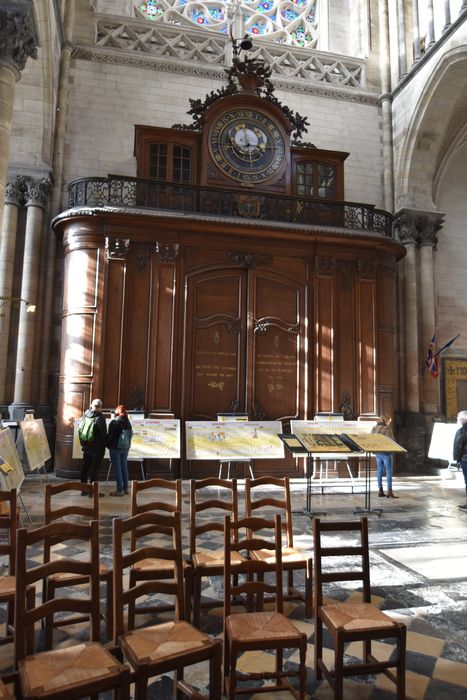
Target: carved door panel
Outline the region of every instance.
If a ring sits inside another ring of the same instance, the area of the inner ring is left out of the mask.
[[[304,288],[287,277],[270,272],[252,270],[250,274],[249,287],[249,295],[253,327],[248,339],[251,350],[249,354],[247,388],[247,400],[250,416],[258,420],[264,419],[285,420],[299,417],[302,404],[303,413],[303,392],[305,367],[302,357],[304,342],[305,323],[304,302]]]
[[[305,286],[286,276],[266,269],[234,269],[204,272],[188,277],[187,289],[184,394],[185,420],[215,420],[218,412],[246,411],[251,419],[260,420],[289,419],[303,414],[306,371],[303,359],[305,331]]]
[[[245,270],[231,269],[197,274],[188,278],[187,293],[185,369],[184,378],[184,397],[185,419],[196,420],[215,420],[218,412],[244,411],[245,398],[245,345],[247,318],[246,308],[247,294],[247,276]]]

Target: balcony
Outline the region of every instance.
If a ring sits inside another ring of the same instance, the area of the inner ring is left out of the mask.
[[[108,177],[84,178],[71,182],[68,188],[70,208],[87,207],[104,207],[157,210],[161,212],[175,212],[193,216],[235,217],[245,219],[287,224],[340,228],[392,237],[392,216],[387,212],[366,204],[258,192],[247,189],[221,189],[191,185],[169,183],[164,181],[109,175]]]

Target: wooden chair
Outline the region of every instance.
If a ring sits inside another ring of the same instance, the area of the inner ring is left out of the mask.
[[[323,674],[333,689],[335,700],[341,700],[344,696],[343,682],[345,677],[355,675],[372,674],[382,672],[397,684],[397,700],[405,700],[405,664],[406,628],[404,624],[398,623],[371,603],[367,517],[362,517],[360,521],[346,522],[323,522],[317,517],[313,521],[314,560],[315,642],[315,671],[317,680],[321,679]],[[350,602],[337,602],[323,605],[323,583],[361,580],[363,586],[362,603]],[[371,641],[393,639],[396,646],[396,652],[388,661],[378,661],[371,653]],[[363,662],[344,665],[344,644],[356,641],[363,641]],[[329,670],[323,660],[323,624],[332,636],[334,647],[334,671]],[[329,542],[323,545],[322,536],[337,532],[341,543],[343,533],[358,533],[358,543],[333,546]],[[323,559],[332,562],[336,557],[340,558],[334,568],[323,571]],[[351,570],[345,570],[345,561],[342,557],[351,557]],[[358,556],[359,560],[358,568],[355,562]],[[388,669],[395,668],[395,673]]]
[[[266,476],[254,480],[246,479],[245,486],[246,516],[262,515],[268,518],[272,510],[280,513],[283,530],[286,536],[286,545],[281,550],[283,571],[287,572],[287,594],[283,595],[284,600],[303,600],[305,604],[305,617],[312,618],[312,555],[294,548],[292,514],[289,478],[278,478]],[[251,552],[251,559],[273,563],[274,554],[267,550]],[[294,571],[304,571],[305,585],[304,593],[300,592],[294,585]]]
[[[224,546],[225,550],[224,597],[224,677],[225,691],[230,700],[234,698],[237,692],[248,693],[288,689],[295,697],[305,699],[307,637],[283,614],[281,549],[282,545],[281,518],[277,513],[273,521],[262,518],[245,518],[233,523],[229,515],[225,516]],[[236,669],[238,655],[245,651],[273,649],[277,652],[275,672],[260,671],[239,673]],[[265,593],[273,594],[276,608],[271,611],[249,612],[232,614],[232,598],[243,595],[263,597]],[[273,555],[273,564],[263,561],[255,561],[245,556],[242,563],[231,567],[232,555],[242,552],[248,554],[259,550],[269,550]],[[283,649],[295,648],[299,650],[299,670],[283,671]],[[237,681],[256,681],[261,679],[274,679],[275,683],[261,689],[254,685],[237,689]],[[252,579],[251,575],[261,569],[274,579],[269,583],[263,579]],[[273,540],[261,538],[255,533],[269,529],[274,535]],[[289,682],[290,677],[299,677],[299,690],[295,689]],[[248,578],[239,582],[234,579],[241,573]],[[242,539],[239,534],[239,529],[246,529],[247,535]]]
[[[4,575],[0,576],[0,603],[7,603],[7,615],[5,635],[0,638],[0,644],[12,642],[14,637],[13,625],[14,621],[14,605],[16,581],[15,572],[16,542],[16,535],[19,518],[17,504],[17,493],[15,488],[10,491],[0,491],[0,556],[5,557],[7,561],[8,573]]]
[[[182,483],[180,479],[174,481],[158,478],[142,481],[132,481],[131,492],[131,516],[146,512],[173,513],[177,511],[182,512]],[[135,563],[130,570],[130,587],[134,586],[138,581],[156,578],[162,579],[173,578],[173,562],[166,559],[145,559]],[[191,616],[192,568],[188,561],[182,558],[185,588],[185,604],[186,618],[189,622]],[[136,607],[130,605],[130,615],[139,614],[145,614],[152,611],[151,606],[141,606]],[[136,536],[138,530],[132,529],[132,550],[137,548]],[[156,608],[159,612],[163,610],[173,610],[173,605],[163,606],[159,604]],[[131,626],[135,626],[135,621],[131,619]],[[171,536],[171,531],[167,533]]]
[[[200,624],[200,613],[201,607],[213,607],[214,603],[210,602],[201,602],[202,578],[224,575],[224,550],[220,548],[215,550],[202,548],[203,541],[209,541],[209,536],[216,533],[222,533],[224,524],[219,516],[219,510],[222,514],[229,513],[233,521],[238,520],[238,508],[237,481],[211,477],[203,479],[190,481],[190,558],[193,569],[193,597],[192,601],[193,623],[198,628]],[[234,563],[242,561],[244,557],[234,552]],[[208,490],[214,487],[218,489],[215,499]]]
[[[84,483],[77,481],[70,481],[54,484],[47,483],[45,489],[45,525],[71,518],[90,521],[99,519],[99,485],[97,481],[90,483]],[[105,613],[107,637],[112,640],[112,621],[113,611],[112,598],[113,592],[112,569],[107,567],[104,563],[99,563],[99,578],[106,586],[106,609]],[[50,575],[43,589],[43,601],[53,599],[58,588],[85,584],[86,580],[76,575]],[[44,543],[44,563],[50,562],[55,544],[60,544],[60,536],[56,542],[48,541]],[[87,494],[92,500],[84,499],[78,498],[81,494]],[[59,626],[63,623],[59,620],[53,624]],[[65,506],[63,496],[67,497]],[[82,618],[78,618],[74,621],[82,621]],[[47,632],[50,637],[51,630]],[[73,497],[77,497],[76,502]]]
[[[100,621],[99,608],[99,523],[95,520],[86,525],[58,521],[29,532],[24,529],[18,530],[17,545],[17,590],[15,610],[15,657],[22,700],[64,700],[72,700],[89,696],[96,698],[101,691],[112,690],[114,697],[129,700],[130,669],[121,663],[105,648],[99,642]],[[35,635],[35,624],[47,617],[68,612],[85,614],[89,631],[89,641],[69,645],[67,640],[63,646],[53,648],[53,641],[42,635]],[[86,557],[73,558],[65,557],[29,568],[32,547],[44,546],[48,541],[56,541],[60,537],[63,543],[76,545],[80,542],[89,549]],[[80,576],[87,584],[77,589],[75,585],[63,596],[57,596],[50,600],[39,602],[35,595],[31,595],[31,589],[38,581],[62,574]],[[36,643],[43,639],[45,650],[35,651]]]
[[[183,679],[184,668],[207,659],[210,669],[209,700],[218,700],[221,696],[221,643],[198,630],[185,620],[181,536],[181,520],[179,512],[162,515],[158,513],[148,512],[125,519],[113,519],[114,577],[114,619],[115,641],[119,643],[124,656],[130,662],[135,674],[135,699],[140,700],[147,698],[148,678],[167,672],[174,672],[174,697],[180,698],[182,694],[199,699],[204,697]],[[140,597],[156,594],[173,595],[175,600],[175,620],[139,629],[132,629],[128,615],[128,630],[124,632],[125,606],[135,605]],[[130,587],[125,587],[125,574],[135,563],[149,557],[170,561],[173,571],[173,577],[169,579],[152,579],[141,581]],[[170,548],[147,544],[138,549],[126,551],[124,538],[129,535],[130,543],[133,539],[130,533],[136,528],[141,533],[146,527],[151,536],[158,527],[164,537],[170,528],[172,539]]]

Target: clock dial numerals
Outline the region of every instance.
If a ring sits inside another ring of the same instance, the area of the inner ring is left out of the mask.
[[[282,132],[279,127],[272,119],[262,112],[251,109],[235,109],[224,113],[213,123],[209,135],[209,149],[216,165],[231,178],[245,182],[262,182],[271,178],[283,166],[285,155],[285,142]]]

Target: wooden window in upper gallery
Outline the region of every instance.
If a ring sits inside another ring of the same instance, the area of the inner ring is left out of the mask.
[[[305,161],[296,163],[296,185],[298,196],[316,197],[330,199],[336,199],[336,167],[330,164],[312,161]]]
[[[187,147],[170,143],[152,143],[149,147],[148,177],[172,182],[191,183],[192,161],[192,150]]]

